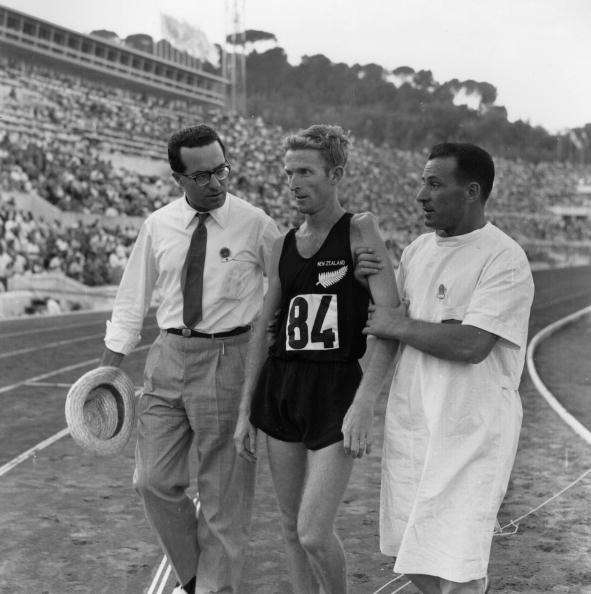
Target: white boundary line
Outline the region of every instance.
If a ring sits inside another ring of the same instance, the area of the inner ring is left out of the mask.
[[[172,568],[165,555],[164,555],[148,589],[146,594],[162,594],[163,590],[167,584]],[[194,499],[196,516],[199,514],[201,505],[197,495]],[[160,584],[158,585],[159,580]]]
[[[582,317],[591,312],[591,305],[590,305],[548,325],[540,331],[533,337],[528,346],[526,356],[527,368],[532,381],[538,392],[543,396],[550,406],[572,430],[580,436],[587,444],[591,445],[591,432],[561,405],[555,397],[548,389],[542,381],[535,367],[534,358],[535,351],[541,342],[552,334],[566,325]]]
[[[80,316],[105,313],[106,312],[112,311],[112,306],[106,306],[93,309],[87,309],[74,311],[55,313],[57,314],[43,314],[41,319],[53,319],[61,317],[76,316]],[[0,325],[5,322],[28,321],[35,320],[37,316],[22,315],[20,316],[13,316],[0,318]]]
[[[168,581],[171,571],[171,565],[167,564],[162,581],[156,593],[157,594],[162,594],[163,591]]]
[[[2,476],[37,452],[46,448],[63,437],[69,434],[69,429],[65,428],[49,438],[43,441],[24,452],[9,462],[0,467],[0,476]]]
[[[33,455],[34,456],[37,452],[46,448],[63,437],[64,437],[70,433],[69,428],[65,428],[57,433],[29,449],[19,455],[7,463],[0,467],[0,477]],[[141,388],[136,388],[135,393],[136,398],[141,392]]]
[[[21,454],[7,463],[0,467],[0,476],[2,476],[35,453],[40,450],[44,449],[69,433],[69,429],[65,428]],[[78,368],[98,363],[100,359],[94,358],[68,366],[37,376],[0,388],[0,395],[21,386],[26,385],[51,376]],[[134,349],[131,353],[149,349],[152,344],[140,346]],[[139,389],[136,389],[136,396],[139,390]]]
[[[95,334],[88,334],[84,336],[75,338],[61,340],[50,343],[45,343],[40,346],[29,347],[3,353],[0,353],[0,359],[24,354],[64,345],[87,341],[102,337],[106,334],[102,332]],[[156,325],[150,325],[143,328],[145,330],[150,330],[156,327]]]
[[[89,340],[93,340],[97,338],[103,337],[105,333],[102,332],[97,334],[91,334],[72,339],[67,339],[43,344],[42,346],[29,347],[3,353],[0,353],[0,359],[34,352],[46,349]]]
[[[98,358],[93,358],[68,366],[57,369],[50,372],[29,378],[7,386],[0,387],[0,394],[10,391],[16,388],[30,383],[34,383],[38,381],[57,374],[93,364],[99,363],[100,359]],[[145,345],[136,348],[131,352],[133,353],[149,349],[151,344]]]
[[[70,324],[66,325],[41,327],[25,330],[6,333],[0,333],[0,339],[24,336],[32,334],[38,334],[44,332],[60,330],[61,331],[66,330],[86,327],[100,324],[104,326],[104,320],[97,320],[96,322],[92,321],[88,321],[80,324]]]
[[[7,386],[0,387],[0,394],[10,391],[16,388],[27,384],[31,382],[35,382],[57,374],[93,364],[99,363],[100,359],[98,358],[93,358],[68,366],[57,369],[50,372],[29,378]]]
[[[26,386],[39,387],[62,388],[69,389],[72,385],[72,383],[65,383],[43,382],[29,382],[25,384]]]
[[[154,594],[154,589],[156,584],[160,577],[160,575],[164,569],[167,564],[167,561],[166,556],[163,556],[159,566],[151,584],[148,590],[147,594]]]

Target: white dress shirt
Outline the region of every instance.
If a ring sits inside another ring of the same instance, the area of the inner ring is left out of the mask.
[[[207,333],[223,332],[251,323],[260,310],[263,296],[263,273],[268,270],[272,245],[280,233],[274,221],[260,209],[227,192],[225,203],[219,208],[211,211],[205,222],[208,235],[203,280],[202,319],[193,329]],[[162,329],[183,327],[183,297],[181,289],[181,273],[193,232],[197,224],[197,212],[187,202],[184,196],[153,212],[142,225],[123,275],[114,304],[111,321],[107,322],[105,345],[114,352],[127,354],[140,342],[143,320],[150,306],[154,290],[162,297],[156,313],[158,326]]]

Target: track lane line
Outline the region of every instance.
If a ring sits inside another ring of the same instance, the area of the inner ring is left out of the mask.
[[[50,343],[44,343],[40,346],[30,347],[4,353],[0,353],[0,359],[29,353],[46,349],[84,341],[104,337],[105,333],[103,332],[96,334],[86,335],[82,337],[67,339]],[[157,327],[156,325],[151,325],[143,328],[143,330],[151,330]]]
[[[168,581],[171,571],[171,566],[172,565],[168,564],[165,571],[162,581],[156,593],[157,594],[162,594],[163,591]]]
[[[7,463],[0,467],[0,477],[2,476],[29,458],[37,452],[48,447],[63,437],[70,434],[70,430],[66,427],[50,437],[30,448]],[[141,392],[141,388],[135,388],[135,394],[136,398]]]
[[[167,559],[166,556],[163,556],[152,582],[146,594],[154,594],[154,589],[167,563]]]
[[[163,556],[157,571],[153,578],[151,583],[147,591],[147,594],[161,594],[168,581],[172,568],[165,554]],[[199,513],[201,505],[198,494],[193,500],[195,505],[195,511],[197,517]],[[161,578],[162,575],[162,580],[158,587],[158,583]],[[162,574],[163,570],[165,574]]]
[[[14,459],[0,467],[0,477],[2,476],[27,459],[33,455],[38,451],[40,451],[48,447],[63,437],[69,434],[69,428],[64,428],[64,429],[22,453]]]
[[[563,407],[542,381],[537,371],[534,360],[535,351],[538,345],[545,339],[561,328],[583,316],[591,312],[591,305],[590,305],[550,324],[541,330],[531,339],[526,352],[526,363],[528,372],[536,390],[541,394],[550,406],[568,426],[584,440],[591,445],[591,431],[587,428]]]
[[[0,339],[5,338],[9,338],[28,335],[33,334],[37,334],[43,332],[51,331],[66,330],[85,327],[99,324],[104,325],[106,321],[100,320],[96,322],[88,322],[80,324],[75,324],[63,326],[52,326],[36,328],[28,330],[24,330],[19,332],[0,333]]]
[[[36,382],[60,373],[69,371],[100,362],[100,358],[96,358],[90,359],[68,366],[57,369],[50,372],[29,378],[7,386],[0,387],[0,394],[13,390],[18,387],[25,385],[31,382]],[[152,344],[141,346],[136,348],[131,352],[137,352],[149,349]]]
[[[25,385],[27,386],[38,387],[65,388],[68,389],[70,388],[72,384],[70,383],[62,383],[42,382],[27,382]]]
[[[98,358],[89,359],[76,364],[60,368],[59,369],[26,379],[7,386],[0,387],[0,394],[13,390],[30,382],[35,382],[57,374],[93,364],[99,363],[100,358]]]
[[[87,340],[91,340],[105,336],[103,331],[102,333],[98,334],[87,335],[83,337],[58,341],[50,343],[45,343],[41,346],[29,347],[3,353],[0,353],[0,359],[21,355],[50,348],[62,346],[66,344],[71,344]]]

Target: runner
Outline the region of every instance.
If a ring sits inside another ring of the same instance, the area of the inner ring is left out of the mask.
[[[344,551],[334,529],[335,516],[350,475],[354,458],[370,453],[374,405],[387,371],[392,363],[395,346],[391,341],[373,340],[363,378],[358,360],[364,354],[366,345],[362,332],[367,316],[369,294],[354,278],[353,249],[368,242],[386,259],[386,250],[378,232],[375,218],[370,214],[353,215],[344,211],[338,202],[337,188],[343,177],[347,158],[348,139],[338,126],[317,125],[285,139],[285,172],[299,211],[304,215],[304,223],[277,241],[273,249],[268,293],[248,351],[245,383],[235,438],[238,453],[254,462],[256,455],[256,427],[265,433],[272,475],[281,513],[292,582],[296,593],[342,594],[347,591]],[[370,278],[371,297],[383,307],[395,307],[397,300],[392,268],[385,268],[381,273]],[[265,357],[265,330],[279,307],[278,337]]]

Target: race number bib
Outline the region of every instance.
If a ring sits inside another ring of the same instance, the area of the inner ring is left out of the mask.
[[[286,331],[286,351],[303,350],[327,350],[339,348],[338,324],[338,312],[337,295],[306,294],[293,297],[290,303]]]

